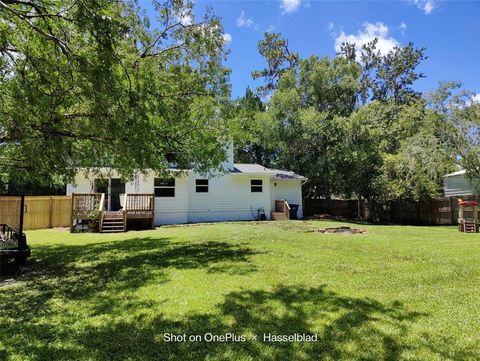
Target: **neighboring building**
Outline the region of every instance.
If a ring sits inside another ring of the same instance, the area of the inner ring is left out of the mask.
[[[444,193],[445,197],[465,196],[474,195],[474,188],[470,181],[466,177],[466,170],[460,170],[453,173],[448,174],[444,176]]]
[[[306,181],[304,177],[288,171],[269,169],[257,164],[235,164],[233,158],[233,147],[231,143],[227,150],[227,161],[223,165],[227,173],[207,176],[188,171],[181,172],[175,169],[170,170],[171,178],[166,180],[158,177],[152,172],[145,176],[140,174],[131,182],[126,183],[113,172],[105,167],[102,172],[107,179],[96,179],[91,176],[87,178],[81,171],[75,178],[75,184],[67,184],[67,195],[74,193],[105,193],[106,211],[118,211],[122,206],[123,194],[148,193],[155,193],[154,212],[154,225],[214,221],[241,220],[254,220],[263,211],[267,220],[280,214],[278,203],[276,208],[276,201],[285,200],[290,204],[299,204],[298,218],[303,218],[302,199],[302,184]]]

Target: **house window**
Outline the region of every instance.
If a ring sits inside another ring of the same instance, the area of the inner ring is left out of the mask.
[[[196,192],[199,193],[208,193],[209,190],[208,179],[196,179]]]
[[[251,192],[262,192],[263,190],[263,181],[261,180],[252,179],[251,182]]]
[[[94,192],[99,193],[103,193],[107,194],[108,193],[109,179],[107,178],[95,178],[94,181]]]
[[[155,178],[154,181],[154,187],[155,197],[175,197],[175,178]]]

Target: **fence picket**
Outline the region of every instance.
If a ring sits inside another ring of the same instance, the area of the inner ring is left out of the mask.
[[[70,224],[71,200],[71,196],[25,196],[26,213],[24,215],[24,229],[29,230],[56,227],[68,227]],[[19,198],[7,196],[0,196],[0,223],[10,224],[14,227],[18,227],[19,210],[20,204]]]
[[[454,196],[449,198],[440,198],[422,202],[395,201],[384,205],[379,212],[379,217],[381,221],[399,224],[424,225],[456,225],[458,222],[458,203]],[[304,199],[305,208],[304,212],[306,216],[326,214],[333,216],[349,218],[358,218],[359,209],[363,219],[369,219],[370,214],[368,203],[362,199],[360,202],[357,200],[337,200],[315,199]],[[474,197],[461,197],[465,199],[474,199]]]

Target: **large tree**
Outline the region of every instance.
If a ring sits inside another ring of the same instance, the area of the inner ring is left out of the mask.
[[[128,178],[137,170],[153,169],[161,172],[170,162],[203,170],[217,166],[224,157],[222,139],[226,133],[221,109],[228,93],[228,71],[222,65],[225,56],[222,26],[217,18],[208,11],[201,20],[195,19],[192,2],[179,0],[155,1],[156,18],[153,22],[145,16],[135,2],[102,0],[1,0],[0,8],[0,173],[4,178],[49,181],[54,175],[70,180],[79,167],[111,166]]]
[[[440,194],[443,176],[454,169],[454,158],[451,152],[451,148],[442,139],[436,112],[427,106],[427,102],[423,99],[412,100],[407,104],[399,105],[392,99],[387,102],[374,101],[362,107],[348,118],[348,122],[354,133],[358,132],[358,139],[348,147],[352,155],[352,161],[359,157],[360,161],[348,166],[352,171],[348,176],[350,190],[374,203],[382,204],[394,200],[424,200],[436,197]]]
[[[278,143],[281,150],[279,155],[278,166],[293,170],[309,178],[305,195],[330,197],[334,193],[343,188],[343,178],[340,172],[342,159],[344,159],[346,149],[342,146],[345,135],[345,129],[341,118],[347,116],[354,110],[358,89],[358,78],[361,70],[359,66],[342,58],[329,59],[313,56],[307,59],[301,60],[297,69],[291,69],[284,72],[281,77],[277,88],[272,96],[269,106],[268,113],[277,125]]]
[[[386,101],[393,98],[397,104],[404,104],[410,101],[411,97],[420,97],[421,94],[413,89],[412,86],[417,80],[426,77],[423,73],[418,71],[417,68],[427,57],[425,55],[426,48],[415,48],[412,42],[404,46],[397,46],[385,53],[381,53],[377,46],[378,40],[376,37],[374,40],[365,44],[357,51],[355,44],[347,43],[343,43],[339,55],[353,62],[358,62],[362,67],[362,74],[360,79],[361,89],[361,99],[364,104],[372,100]]]
[[[233,103],[233,120],[231,126],[234,135],[235,153],[235,159],[237,162],[250,163],[256,163],[268,167],[274,165],[277,159],[278,149],[277,137],[275,124],[266,112],[266,104],[261,100],[259,96],[254,94],[250,88],[246,88],[245,96]]]
[[[439,133],[439,138],[450,148],[456,164],[467,171],[465,173],[476,189],[477,193],[480,193],[480,102],[474,100],[474,93],[462,89],[462,84],[458,82],[442,82],[437,90],[428,95],[429,103],[432,110],[436,114]]]
[[[454,163],[452,140],[447,136],[454,126],[446,124],[444,114],[440,114],[412,87],[416,80],[425,76],[416,69],[425,58],[424,49],[417,49],[410,43],[403,47],[396,47],[386,54],[382,54],[376,49],[377,40],[363,46],[358,55],[354,44],[343,44],[342,53],[333,59],[313,57],[289,62],[285,60],[288,54],[295,54],[283,47],[273,46],[279,42],[286,46],[287,42],[278,35],[274,37],[269,36],[259,43],[259,50],[270,66],[262,73],[266,80],[266,89],[272,89],[273,93],[266,113],[270,121],[266,124],[277,124],[276,141],[279,145],[278,166],[294,170],[309,177],[305,194],[312,197],[353,196],[366,198],[373,204],[382,204],[396,199],[413,200],[423,200],[439,195],[443,175],[453,169]]]
[[[262,95],[267,95],[276,88],[281,75],[286,71],[295,68],[299,63],[300,59],[298,53],[293,52],[289,49],[287,40],[279,33],[272,33],[266,32],[264,38],[258,42],[258,48],[259,52],[264,58],[267,64],[267,67],[261,70],[257,70],[252,72],[253,79],[264,78],[265,84],[258,87],[258,92]]]

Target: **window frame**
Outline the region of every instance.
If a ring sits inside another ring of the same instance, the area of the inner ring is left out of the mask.
[[[198,193],[209,193],[209,179],[201,178],[197,178],[199,179],[195,179],[195,192]],[[203,184],[199,184],[199,181],[205,183]],[[202,190],[198,191],[200,190],[198,189],[204,189]]]
[[[250,192],[253,193],[263,193],[263,179],[250,179]],[[257,184],[254,184],[255,181]],[[258,184],[259,181],[260,184]]]
[[[176,194],[175,187],[176,189],[176,179],[175,177],[165,178],[155,177],[154,180],[154,193],[155,197],[164,198],[175,198]],[[157,195],[157,189],[162,189],[173,190],[173,195]],[[156,185],[156,180],[161,180],[159,181],[163,183],[160,185]],[[172,179],[173,181],[173,185],[167,183],[171,183]]]

